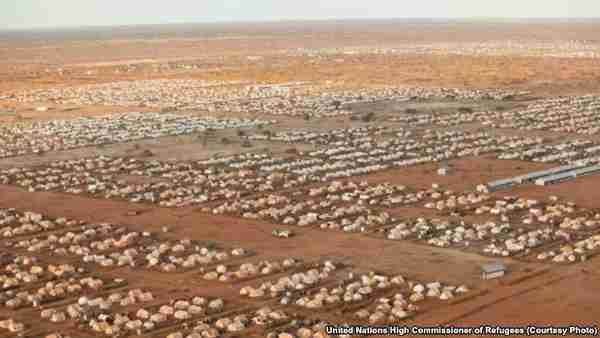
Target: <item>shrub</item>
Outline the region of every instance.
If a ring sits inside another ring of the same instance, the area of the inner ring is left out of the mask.
[[[370,122],[374,119],[375,115],[375,113],[371,112],[369,112],[362,117],[362,121],[365,122]]]

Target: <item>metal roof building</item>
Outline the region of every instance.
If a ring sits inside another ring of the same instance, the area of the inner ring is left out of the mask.
[[[504,187],[507,187],[512,185],[516,183],[515,182],[514,178],[510,178],[506,179],[502,179],[490,182],[486,185],[489,191],[494,191]]]
[[[553,183],[566,180],[566,179],[570,179],[575,177],[575,175],[573,171],[568,171],[570,172],[565,172],[548,176],[537,179],[535,182],[536,185],[543,186]]]
[[[538,180],[547,176],[558,175],[565,172],[571,172],[576,169],[583,166],[580,164],[571,164],[534,172],[523,175],[517,176],[510,178],[502,179],[490,182],[486,184],[486,187],[489,192],[492,192],[502,188],[508,187],[515,184],[522,184],[526,182],[535,181]]]
[[[535,184],[543,186],[549,184],[555,183],[566,180],[588,175],[594,174],[600,172],[600,165],[591,166],[569,171],[545,177],[540,178],[535,181]]]
[[[576,169],[582,166],[579,164],[574,164],[570,165],[566,165],[535,172],[515,177],[514,181],[521,184],[528,181],[532,181],[546,176],[557,174],[568,171]]]
[[[506,267],[503,263],[499,262],[495,262],[493,263],[486,264],[482,266],[482,279],[486,280],[500,277],[506,274]]]
[[[588,175],[596,173],[600,171],[600,165],[596,165],[592,166],[579,169],[574,171],[574,175],[577,177]]]

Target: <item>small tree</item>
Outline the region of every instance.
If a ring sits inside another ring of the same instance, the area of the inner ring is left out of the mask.
[[[142,151],[141,156],[144,157],[150,157],[154,156],[154,153],[150,150],[146,149]]]
[[[269,130],[265,130],[264,132],[263,130],[263,134],[269,139],[271,139],[271,138],[274,134],[273,132]]]
[[[365,122],[370,122],[374,119],[375,115],[375,113],[371,112],[369,112],[362,117],[362,121]]]

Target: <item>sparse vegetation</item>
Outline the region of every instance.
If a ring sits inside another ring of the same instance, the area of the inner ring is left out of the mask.
[[[374,112],[370,112],[362,116],[361,120],[366,123],[371,122],[375,119],[375,114]]]
[[[0,115],[0,337],[27,336],[41,338],[141,336],[169,338],[225,337],[324,337],[325,324],[405,325],[415,321],[448,322],[447,314],[467,314],[459,321],[494,323],[518,315],[530,322],[594,322],[594,311],[579,311],[594,304],[571,289],[594,290],[595,278],[581,278],[569,264],[579,264],[591,273],[600,250],[600,217],[594,165],[600,162],[600,81],[600,44],[594,41],[598,24],[570,22],[562,27],[568,42],[558,42],[551,22],[538,27],[535,20],[504,31],[508,24],[452,23],[452,41],[442,41],[436,34],[445,24],[405,27],[395,21],[382,24],[345,23],[342,35],[337,24],[296,24],[290,28],[284,23],[229,26],[223,36],[218,24],[198,38],[191,24],[179,39],[161,28],[135,27],[135,31],[153,30],[159,38],[147,43],[142,33],[130,40],[126,28],[115,29],[118,41],[95,38],[94,43],[60,41],[60,32],[30,45],[22,32],[14,49],[8,32],[0,69],[0,106],[17,107],[26,120]],[[553,188],[520,181],[524,174],[575,163],[589,165],[593,169],[557,177]],[[510,282],[481,282],[480,263],[507,262],[509,275],[530,269],[523,289]],[[495,180],[514,176],[516,181],[499,180],[505,192],[491,192]],[[550,285],[546,292],[521,292]],[[487,310],[471,312],[480,300]],[[493,38],[511,38],[510,45]],[[562,312],[565,303],[578,305]],[[549,297],[548,289],[561,297]]]

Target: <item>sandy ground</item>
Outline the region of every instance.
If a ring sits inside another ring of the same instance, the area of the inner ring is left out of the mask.
[[[542,95],[599,92],[600,63],[599,59],[507,56],[405,55],[326,55],[316,58],[292,55],[292,51],[303,49],[354,47],[392,47],[409,43],[464,43],[488,41],[567,41],[574,40],[595,43],[598,22],[593,20],[569,22],[528,22],[478,23],[408,22],[386,21],[379,22],[293,23],[239,25],[191,25],[121,28],[108,31],[22,32],[5,32],[0,35],[0,93],[51,86],[84,84],[141,78],[189,78],[227,80],[252,80],[262,82],[283,82],[292,80],[335,81],[349,86],[386,85],[481,87],[507,87],[528,88]],[[169,62],[194,63],[197,69],[154,70],[151,64]]]
[[[600,93],[600,59],[514,56],[510,57],[438,55],[340,55],[317,58],[293,55],[288,51],[299,48],[320,48],[392,45],[410,42],[427,43],[514,39],[563,40],[595,40],[599,25],[595,20],[569,23],[515,22],[509,24],[421,23],[343,23],[283,24],[240,26],[186,26],[118,29],[113,31],[45,33],[27,35],[0,33],[0,96],[29,89],[111,82],[123,80],[176,78],[215,80],[250,80],[260,82],[314,81],[318,83],[333,81],[344,87],[359,87],[384,85],[481,88],[498,87],[531,90],[534,96]],[[493,259],[453,249],[441,249],[405,241],[387,241],[374,237],[295,227],[298,236],[285,240],[273,239],[271,230],[281,227],[270,223],[204,213],[198,208],[169,209],[110,200],[100,200],[58,193],[29,193],[11,186],[0,186],[0,207],[10,207],[97,222],[103,221],[128,225],[133,229],[159,231],[164,224],[172,227],[169,238],[208,239],[257,251],[255,260],[297,256],[307,260],[339,258],[363,269],[375,269],[422,279],[469,285],[482,294],[469,300],[427,312],[407,324],[508,325],[547,324],[600,324],[598,308],[600,263],[595,259],[568,268],[503,258],[509,269],[509,276],[501,281],[481,282],[479,266]],[[234,141],[229,147],[214,142],[204,146],[199,135],[177,137],[0,160],[0,168],[40,165],[53,160],[99,155],[119,155],[138,156],[145,150],[151,150],[155,159],[190,160],[267,148],[276,155],[292,147],[303,150],[313,146],[255,141],[250,149],[242,148],[233,131],[218,131],[217,138],[228,137]],[[435,174],[438,165],[426,165],[387,171],[358,178],[372,183],[387,182],[425,189],[435,182],[454,191],[473,189],[477,184],[552,166],[518,161],[502,161],[484,156],[449,161],[456,171],[453,175],[441,177]],[[117,269],[103,272],[107,277],[125,277],[136,287],[152,288],[166,300],[179,293],[223,296],[237,307],[239,286],[207,284],[195,272],[176,275]],[[521,186],[497,193],[544,199],[549,195],[556,195],[588,208],[598,209],[600,176],[591,176],[549,187]],[[42,104],[17,106],[14,114],[0,114],[0,123],[6,123],[100,115],[112,112],[149,110],[141,107],[73,107],[47,105],[52,109],[42,113],[34,109]],[[345,118],[306,122],[283,117],[275,130],[300,128],[323,129],[363,125]],[[381,103],[355,109],[377,112],[376,124],[408,107]],[[153,70],[152,63],[189,62],[199,66],[195,70]],[[421,216],[435,214],[420,207],[394,208],[393,216]],[[73,337],[88,337],[73,327],[51,325],[46,328],[75,333]],[[420,109],[453,110],[455,106],[444,103],[435,105],[419,105]],[[34,324],[39,316],[30,310],[15,316]],[[0,111],[16,108],[13,102],[0,100]],[[346,319],[346,315],[334,312],[320,315],[337,320]],[[536,132],[541,135],[560,139],[570,135]],[[15,315],[0,308],[0,318]],[[126,216],[132,210],[141,211],[138,216]],[[507,134],[526,134],[518,131],[500,131]],[[521,276],[532,276],[520,282]]]
[[[358,268],[396,273],[422,280],[439,280],[450,283],[480,286],[479,265],[494,260],[456,250],[440,249],[408,242],[384,241],[376,238],[333,232],[325,232],[312,228],[294,228],[298,236],[284,240],[274,240],[270,232],[278,225],[223,216],[217,216],[201,213],[193,209],[166,209],[114,201],[89,199],[70,195],[51,193],[28,193],[13,187],[1,187],[0,207],[14,207],[20,210],[35,210],[51,216],[62,216],[94,222],[110,222],[127,225],[134,229],[149,231],[159,231],[163,225],[171,225],[172,231],[165,236],[173,238],[208,239],[234,247],[239,246],[257,252],[257,260],[287,257],[301,257],[307,261],[317,261],[325,258],[340,259]],[[200,294],[221,295],[233,301],[238,300],[235,296],[242,284],[233,289],[226,287],[214,287],[193,274],[183,273],[174,283],[171,274],[140,272],[131,272],[127,269],[119,269],[106,274],[109,276],[118,276],[131,281],[131,287],[155,288],[159,290],[181,290],[185,288]],[[535,268],[538,264],[525,263],[506,259],[507,264],[514,273]],[[127,212],[133,210],[141,211],[139,216],[126,216]],[[439,266],[448,266],[453,268],[440,270]]]

